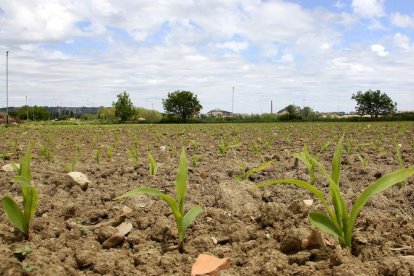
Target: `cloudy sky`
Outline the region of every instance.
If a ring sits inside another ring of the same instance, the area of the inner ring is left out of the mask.
[[[398,110],[414,110],[414,0],[341,0],[337,1],[315,0],[198,0],[149,0],[0,0],[0,33],[1,71],[0,106],[6,106],[5,85],[6,51],[9,51],[9,106],[23,106],[27,95],[30,104],[72,106],[110,106],[119,92],[128,91],[135,105],[162,111],[162,100],[170,91],[189,90],[197,94],[205,112],[216,107],[231,111],[232,91],[234,86],[234,112],[251,113],[269,112],[272,99],[275,111],[291,103],[301,106],[306,105],[320,111],[353,111],[356,103],[350,99],[353,93],[370,89],[384,91],[398,104]]]

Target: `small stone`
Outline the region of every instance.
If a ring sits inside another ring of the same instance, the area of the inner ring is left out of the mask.
[[[313,204],[313,200],[311,199],[307,199],[309,200],[303,200],[304,203],[306,207],[310,208]]]
[[[18,164],[14,163],[16,164],[7,164],[3,166],[2,167],[2,171],[7,172],[15,172],[15,167],[12,165],[15,165],[17,168],[18,169],[20,168],[20,164]]]
[[[124,222],[122,223],[118,226],[117,227],[118,233],[124,236],[128,234],[132,229],[132,225],[133,224]]]
[[[78,172],[71,172],[65,175],[65,185],[70,188],[76,185],[76,186],[80,186],[80,188],[84,191],[87,189],[89,182],[88,178],[82,173]]]
[[[112,248],[123,244],[124,240],[125,240],[125,236],[120,233],[116,233],[105,241],[102,245],[103,248],[106,249]]]
[[[166,151],[166,146],[160,146],[160,150],[163,152]]]
[[[216,238],[215,237],[211,237],[212,240],[214,245],[217,245],[218,242]]]

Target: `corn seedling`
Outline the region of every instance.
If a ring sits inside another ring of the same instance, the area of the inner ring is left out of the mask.
[[[315,227],[325,232],[338,238],[339,242],[341,246],[351,248],[352,242],[352,234],[356,220],[361,210],[370,198],[392,186],[401,182],[414,175],[414,167],[403,169],[386,174],[379,179],[369,185],[356,199],[350,212],[348,212],[347,207],[341,194],[339,188],[342,142],[343,138],[341,138],[336,148],[332,162],[332,171],[330,175],[324,166],[308,153],[303,156],[311,163],[314,164],[323,175],[329,183],[330,194],[333,208],[331,208],[322,191],[307,182],[296,179],[280,179],[263,183],[255,187],[263,187],[275,184],[292,184],[305,189],[314,194],[322,203],[326,211],[327,215],[321,212],[310,212],[309,217],[310,223]]]
[[[186,156],[185,151],[183,148],[181,155],[179,163],[178,168],[176,179],[176,199],[175,199],[168,195],[163,193],[156,189],[147,187],[139,188],[130,191],[114,199],[116,200],[140,194],[146,194],[160,197],[163,200],[168,204],[172,211],[175,218],[176,223],[178,231],[178,243],[177,247],[180,253],[184,253],[184,244],[185,234],[188,227],[196,218],[202,211],[202,207],[197,205],[192,207],[186,214],[184,211],[184,206],[185,196],[188,179],[188,170]]]
[[[52,153],[50,147],[47,147],[43,145],[41,145],[40,151],[40,155],[41,155],[47,159],[48,163],[52,163],[53,161]]]
[[[129,158],[133,163],[138,164],[139,162],[139,157],[137,145],[136,147],[135,145],[133,146],[128,149],[128,154]]]
[[[228,142],[224,141],[223,137],[222,139],[221,137],[219,148],[219,153],[223,155],[227,153],[230,149],[236,148],[240,146],[240,144],[238,143],[230,145],[229,144]]]
[[[110,160],[111,159],[113,155],[114,146],[113,144],[111,145],[107,148],[107,156]]]
[[[319,152],[319,154],[320,154],[326,151],[330,145],[331,143],[332,142],[328,141],[324,143],[321,148]]]
[[[8,196],[3,197],[2,202],[6,215],[12,225],[22,232],[26,239],[29,239],[29,232],[30,224],[35,214],[38,202],[38,194],[36,188],[31,185],[31,179],[30,160],[31,158],[30,153],[26,152],[20,163],[20,174],[13,179],[20,184],[22,192],[23,198],[23,210],[21,210],[14,200]]]
[[[191,140],[190,145],[191,146],[189,146],[192,151],[195,151],[197,147],[197,141],[195,140]]]
[[[96,149],[95,154],[95,160],[98,165],[100,164],[100,157],[101,151],[98,147],[98,149]]]
[[[243,181],[243,180],[247,180],[254,174],[259,172],[263,170],[272,164],[272,161],[270,161],[260,165],[249,170],[248,170],[244,164],[241,164],[240,169],[240,175],[235,176],[236,180]]]
[[[360,154],[358,152],[358,157],[360,161],[363,168],[365,168],[368,164],[369,160],[368,156],[364,153]]]
[[[193,167],[197,167],[199,163],[203,158],[201,155],[193,155],[191,159],[192,161],[192,165]]]
[[[151,153],[148,153],[149,161],[149,174],[152,175],[156,175],[158,170],[158,166],[156,162]]]
[[[310,184],[313,186],[316,182],[317,178],[316,173],[316,167],[315,163],[310,162],[309,158],[308,160],[309,152],[305,143],[303,151],[298,153],[293,154],[293,156],[304,163],[308,170],[310,177]],[[319,157],[320,156],[315,156],[316,161]]]

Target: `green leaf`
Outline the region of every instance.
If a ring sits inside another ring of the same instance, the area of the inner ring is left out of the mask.
[[[28,179],[22,176],[16,176],[12,178],[14,179],[13,180],[17,182],[22,186],[20,187],[27,187],[31,186],[31,181]]]
[[[21,158],[20,165],[20,176],[21,176],[29,180],[29,182],[32,178],[30,168],[30,162],[31,156],[29,152],[26,152],[22,159]]]
[[[257,167],[250,169],[247,173],[245,179],[247,179],[255,173],[259,172],[263,170],[268,167],[268,166],[272,164],[273,161],[269,161],[269,162],[264,163],[260,165]]]
[[[196,218],[202,211],[202,207],[197,205],[195,206],[194,206],[187,212],[183,218],[182,223],[182,239],[184,239],[185,235],[185,233],[188,227]]]
[[[24,234],[26,235],[25,218],[18,206],[11,197],[7,196],[5,196],[2,200],[3,207],[8,218],[11,224],[18,229]]]
[[[379,193],[394,185],[399,183],[414,175],[414,167],[402,169],[386,174],[379,179],[369,185],[360,195],[356,200],[354,204],[350,214],[349,223],[347,228],[346,237],[350,239],[352,235],[352,231],[357,217],[360,211],[370,198]]]
[[[331,177],[335,184],[339,186],[340,172],[341,159],[342,149],[342,145],[343,137],[345,136],[342,136],[338,143],[337,147],[336,148],[332,162],[332,170]]]
[[[184,212],[184,204],[186,189],[188,178],[188,168],[185,150],[183,147],[181,154],[178,167],[176,179],[176,197],[179,208],[180,213],[183,214]]]
[[[29,225],[35,214],[38,202],[38,195],[37,190],[33,187],[22,187],[22,189],[24,197],[24,214],[26,221],[25,226],[26,224],[27,230],[27,234],[29,231]]]
[[[255,186],[255,187],[259,188],[276,184],[292,184],[305,189],[309,191],[315,195],[323,204],[325,208],[332,218],[336,219],[335,215],[332,210],[327,203],[327,202],[323,194],[320,190],[308,183],[307,182],[295,179],[278,179],[280,180],[275,180],[263,183],[260,184]]]
[[[143,187],[144,188],[140,188],[134,189],[120,196],[115,198],[114,200],[118,200],[122,198],[133,196],[140,194],[146,194],[160,197],[162,199],[170,206],[177,221],[183,217],[179,211],[177,204],[173,198],[168,195],[163,193],[158,190],[153,188]]]
[[[332,221],[331,219],[324,214],[320,212],[311,212],[309,215],[309,219],[312,225],[318,228],[322,231],[326,233],[330,234],[338,238],[341,238],[342,236],[341,232]]]
[[[149,160],[150,164],[150,175],[156,175],[157,171],[157,164],[151,153],[148,153]]]

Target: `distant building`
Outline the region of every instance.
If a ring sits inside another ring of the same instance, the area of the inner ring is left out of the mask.
[[[214,109],[206,113],[206,116],[209,117],[232,117],[233,115],[233,113],[231,112],[218,109]]]

